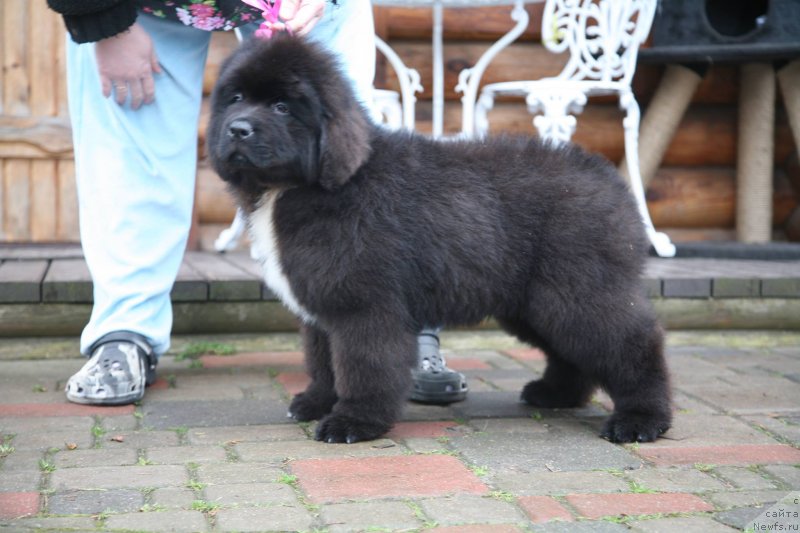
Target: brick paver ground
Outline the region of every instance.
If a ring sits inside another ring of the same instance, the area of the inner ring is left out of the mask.
[[[533,409],[517,403],[519,387],[544,369],[542,354],[493,331],[443,333],[443,344],[450,363],[467,375],[471,388],[468,401],[444,407],[409,404],[402,421],[381,440],[351,445],[330,445],[313,441],[314,424],[297,424],[284,416],[291,397],[307,385],[296,336],[226,336],[223,343],[235,353],[222,356],[216,338],[176,338],[178,347],[209,345],[209,353],[165,355],[159,366],[159,380],[139,405],[110,409],[67,404],[61,392],[66,379],[82,362],[72,353],[45,353],[44,343],[5,339],[3,352],[20,354],[0,361],[0,529],[68,531],[422,531],[463,533],[545,531],[736,531],[744,528],[790,494],[800,494],[800,334],[761,333],[709,334],[672,332],[667,347],[675,398],[675,427],[655,443],[616,446],[596,436],[611,405],[607,396],[599,393],[588,407],[570,410]],[[800,526],[790,514],[782,519],[787,531]]]

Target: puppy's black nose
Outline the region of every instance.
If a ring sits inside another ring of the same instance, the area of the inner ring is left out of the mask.
[[[239,139],[246,139],[251,136],[255,132],[252,126],[246,119],[236,119],[230,123],[228,130],[228,136]]]

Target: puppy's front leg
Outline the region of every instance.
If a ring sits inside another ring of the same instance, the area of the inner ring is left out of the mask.
[[[334,376],[332,368],[330,344],[328,336],[325,332],[314,326],[304,325],[301,330],[305,355],[306,368],[312,380],[305,391],[295,396],[290,406],[288,416],[300,421],[317,420],[330,413],[337,400],[334,384]]]
[[[352,319],[329,331],[335,380],[335,388],[338,398],[331,413],[320,421],[316,433],[317,440],[333,443],[345,442],[350,443],[378,438],[388,432],[399,417],[408,396],[411,384],[411,368],[416,359],[417,339],[413,333],[403,330],[400,319],[391,318],[386,320],[357,321]]]

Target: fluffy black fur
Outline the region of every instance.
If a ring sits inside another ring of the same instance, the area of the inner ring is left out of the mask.
[[[228,184],[246,213],[254,213],[267,192],[281,189],[273,215],[282,268],[299,303],[315,318],[303,326],[307,366],[313,381],[307,390],[294,399],[289,412],[300,421],[319,419],[316,438],[329,442],[350,442],[376,438],[388,431],[400,415],[410,387],[410,368],[416,363],[417,333],[425,326],[473,324],[491,315],[513,335],[546,351],[548,363],[543,377],[524,386],[521,400],[539,407],[575,407],[586,403],[598,385],[607,391],[616,405],[601,434],[614,442],[652,441],[669,428],[671,419],[668,380],[662,349],[663,334],[641,287],[640,276],[648,245],[637,209],[626,185],[609,163],[572,145],[554,149],[533,138],[503,137],[471,142],[438,142],[414,133],[389,131],[370,123],[330,54],[300,39],[287,37],[243,45],[224,65],[213,96],[208,148],[215,169]]]

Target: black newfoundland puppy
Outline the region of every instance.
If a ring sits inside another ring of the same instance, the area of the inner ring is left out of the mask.
[[[328,442],[353,442],[381,437],[398,420],[409,393],[419,331],[425,326],[473,324],[491,315],[510,333],[546,351],[548,364],[542,378],[525,385],[521,397],[527,404],[549,408],[582,406],[598,386],[606,390],[616,406],[601,435],[614,442],[652,441],[669,428],[671,419],[668,379],[662,352],[663,335],[641,286],[640,276],[648,245],[636,205],[625,184],[609,163],[572,145],[554,149],[535,139],[503,137],[471,142],[438,142],[414,133],[389,131],[370,122],[330,53],[299,38],[282,37],[244,44],[224,63],[213,97],[207,147],[215,169],[229,185],[247,217],[250,236],[262,261],[267,285],[302,319],[306,362],[312,380],[307,390],[293,399],[289,414],[299,421],[319,420],[315,438]]]

